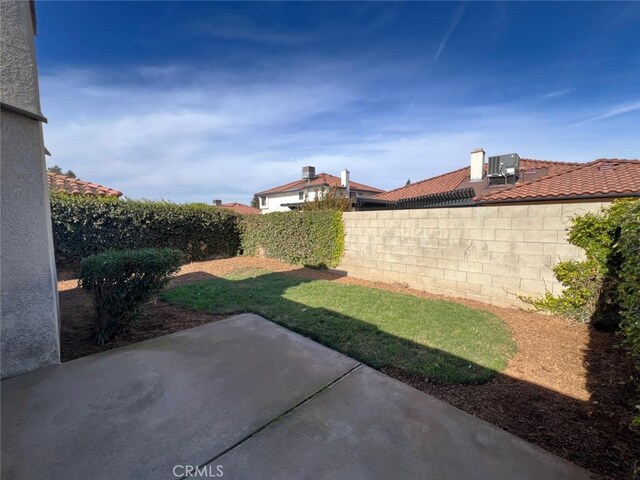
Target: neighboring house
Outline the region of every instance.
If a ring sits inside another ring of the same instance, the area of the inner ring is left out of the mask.
[[[516,154],[489,157],[489,161],[485,162],[485,150],[479,149],[472,152],[470,166],[391,190],[361,201],[356,205],[359,210],[398,208],[426,208],[471,205],[506,204],[524,202],[563,202],[589,199],[604,201],[622,197],[640,197],[640,160],[601,159],[586,163],[562,162],[521,158]]]
[[[235,202],[233,203],[227,203],[223,204],[220,200],[214,200],[214,205],[223,208],[228,209],[236,213],[243,214],[261,214],[260,209],[247,205]]]
[[[112,196],[118,197],[122,196],[122,192],[117,190],[94,183],[80,180],[66,175],[47,172],[47,176],[48,186],[50,191],[61,191],[69,194],[76,195]]]
[[[349,170],[342,170],[340,178],[323,172],[316,175],[314,166],[302,167],[302,178],[298,180],[276,187],[256,193],[260,201],[260,209],[262,213],[269,213],[277,211],[287,211],[297,209],[303,204],[305,199],[314,200],[317,192],[321,194],[332,187],[337,187],[346,195],[354,199],[354,203],[361,199],[368,198],[383,192],[383,190],[356,182],[350,181]]]

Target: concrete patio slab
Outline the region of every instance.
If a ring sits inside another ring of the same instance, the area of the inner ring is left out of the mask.
[[[174,478],[172,468],[179,464],[201,465],[218,455],[358,365],[356,361],[254,315],[244,314],[222,321],[43,369],[3,381],[1,385],[2,457],[2,478],[15,480],[58,479],[149,479]]]
[[[590,478],[589,472],[468,414],[365,366],[360,366],[339,381],[290,413],[213,462],[216,467],[220,465],[228,479],[331,479],[360,480],[385,479],[490,480],[504,479],[515,480],[573,480]]]

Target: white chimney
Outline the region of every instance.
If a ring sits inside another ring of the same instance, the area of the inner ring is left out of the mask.
[[[471,152],[470,170],[470,181],[482,181],[484,174],[485,152],[482,148],[478,148]]]
[[[349,172],[346,168],[341,171],[341,185],[345,190],[346,196],[349,197],[350,193],[350,185]]]

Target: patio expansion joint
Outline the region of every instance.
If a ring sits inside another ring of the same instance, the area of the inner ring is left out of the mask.
[[[199,468],[203,468],[237,447],[258,434],[267,428],[283,418],[310,401],[315,397],[340,382],[363,365],[362,363],[358,362],[357,364],[335,379],[322,387],[307,397],[256,429],[239,440],[199,466]],[[183,480],[190,477],[185,476],[179,480]]]

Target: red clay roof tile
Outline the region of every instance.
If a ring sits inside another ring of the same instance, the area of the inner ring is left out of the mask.
[[[277,193],[281,193],[289,191],[295,191],[304,188],[318,186],[341,186],[341,178],[325,173],[320,173],[312,180],[308,180],[302,179],[276,187],[256,193],[256,195],[261,196]],[[369,192],[383,192],[383,190],[356,182],[350,180],[350,188],[353,190],[357,190]]]
[[[65,175],[47,172],[47,179],[50,190],[61,191],[74,195],[79,195],[112,196],[120,197],[123,192],[97,184],[84,181],[71,177]]]
[[[261,214],[260,209],[239,203],[227,203],[218,206],[224,208],[225,208],[233,211],[240,214]]]

